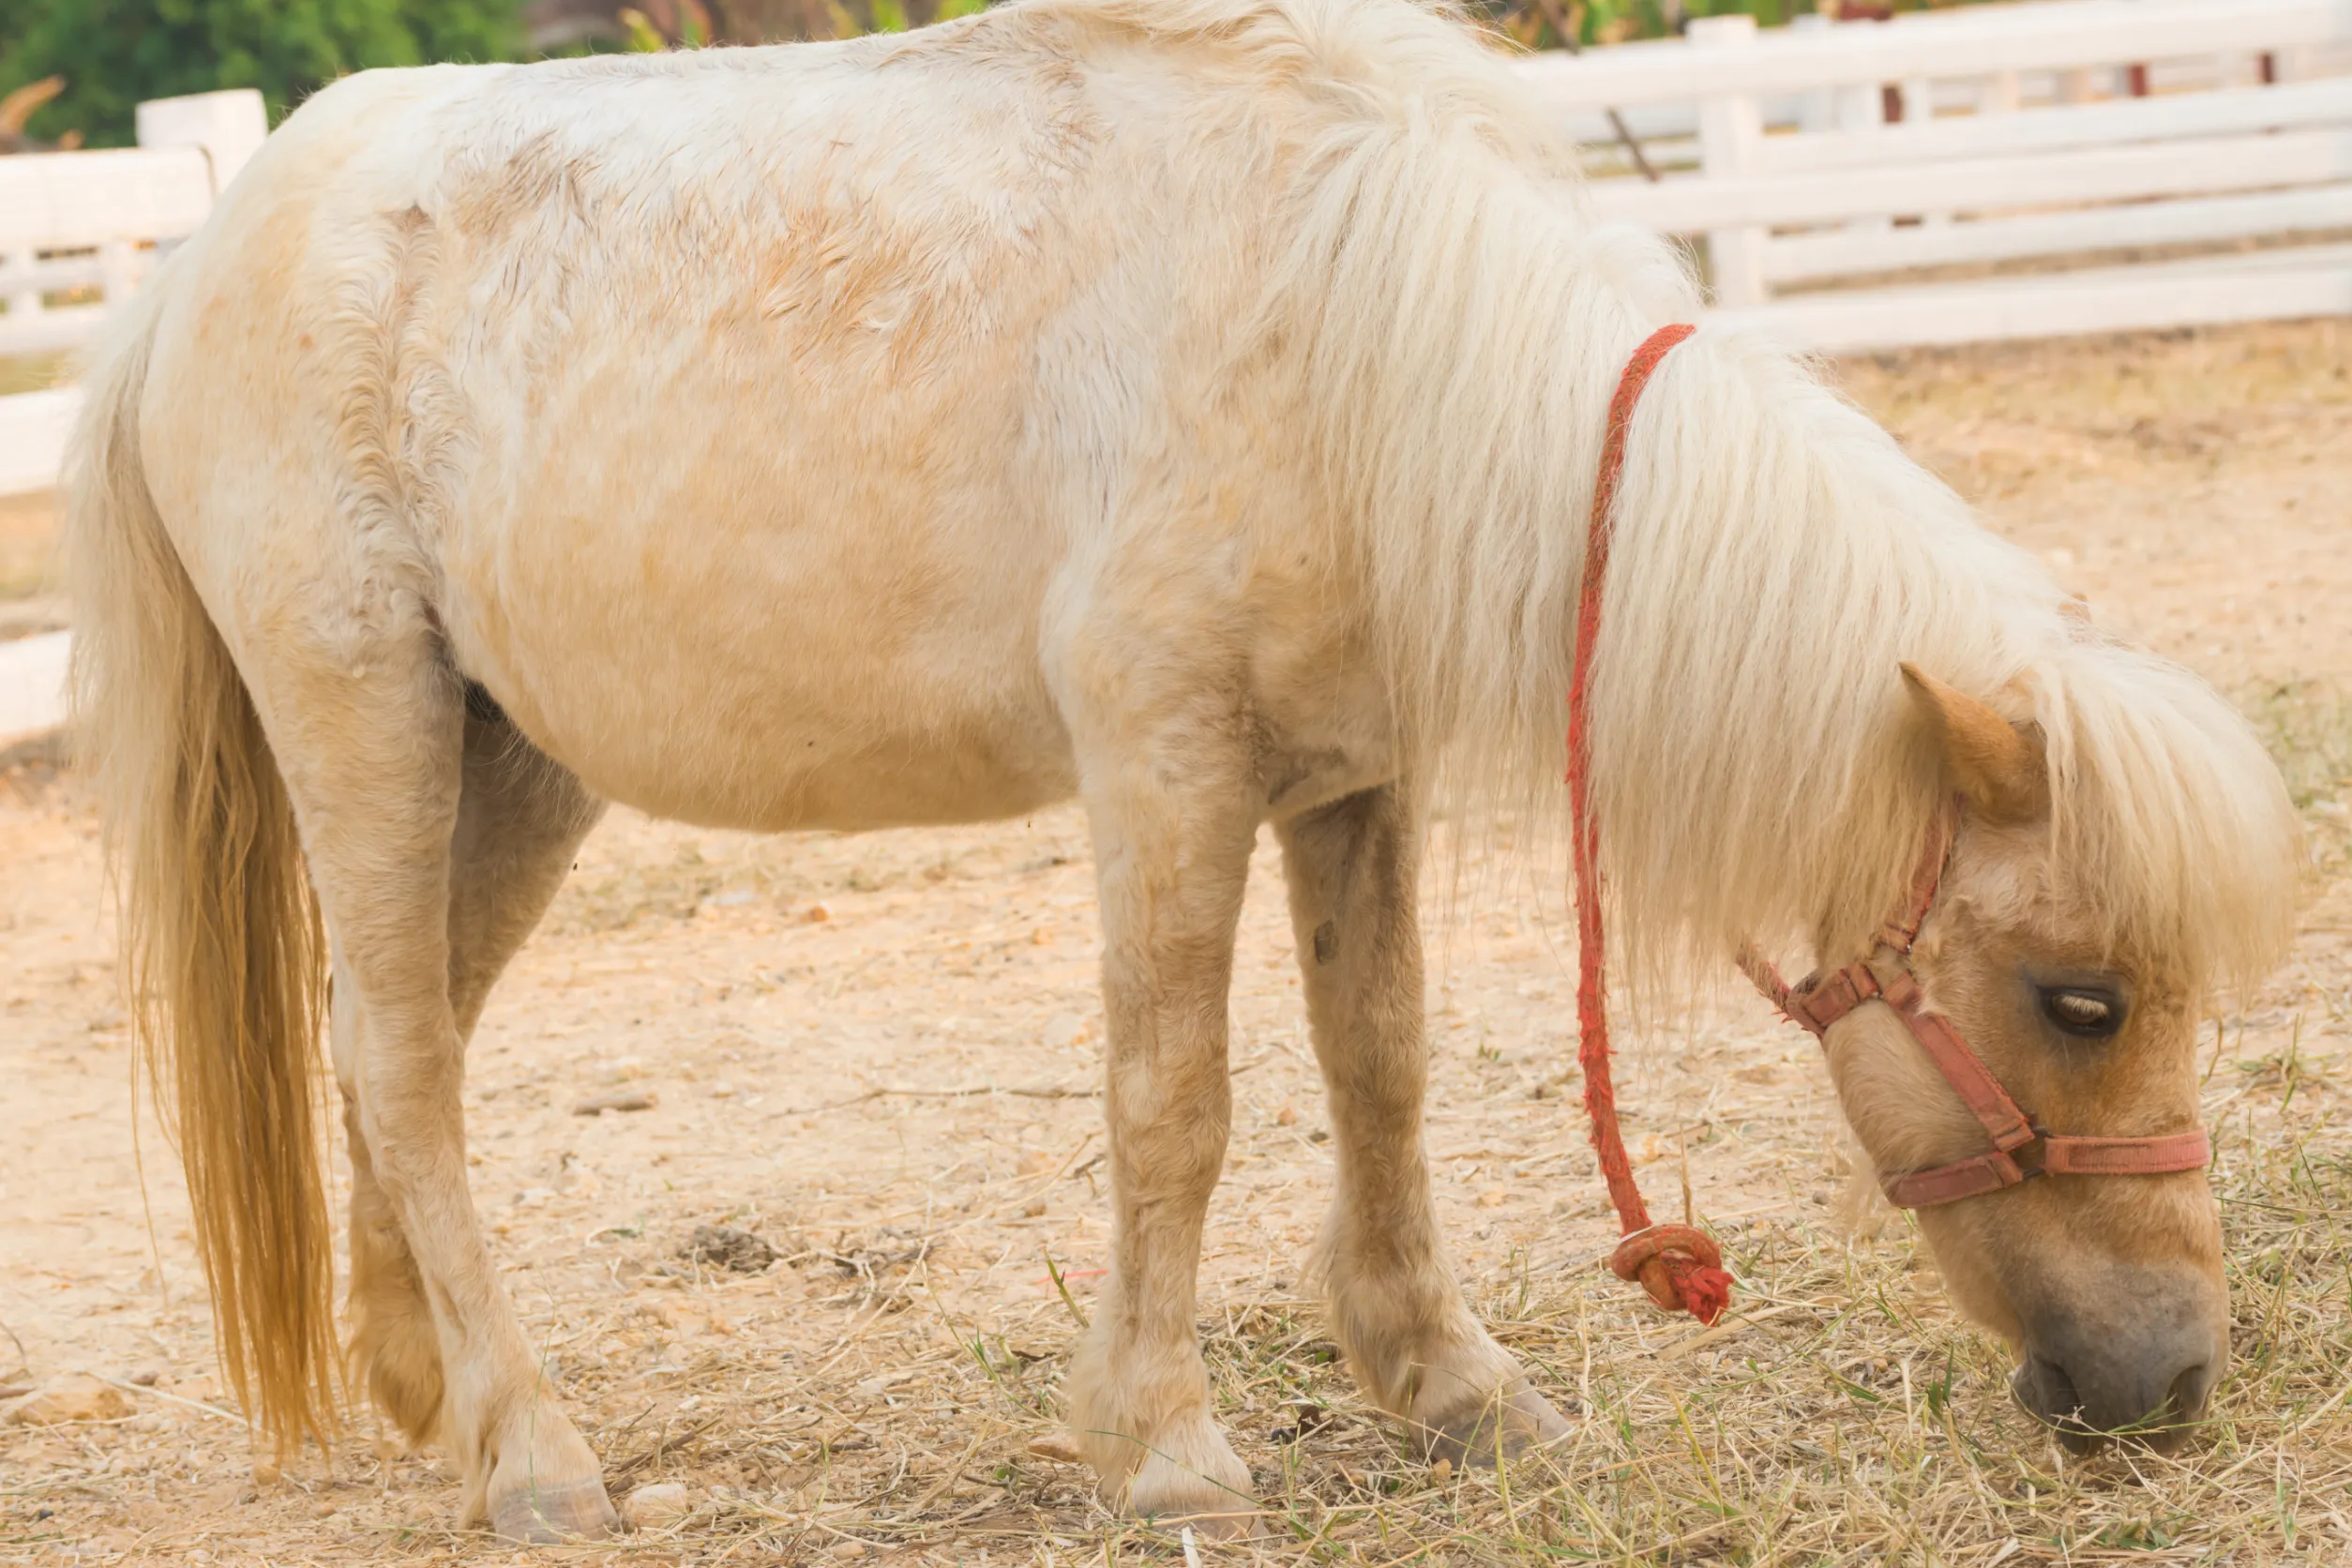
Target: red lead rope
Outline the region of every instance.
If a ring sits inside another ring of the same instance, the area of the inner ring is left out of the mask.
[[[1655,1303],[1668,1310],[1686,1309],[1703,1323],[1713,1323],[1728,1304],[1731,1283],[1712,1238],[1688,1225],[1653,1225],[1631,1171],[1617,1120],[1606,1009],[1605,946],[1598,829],[1591,803],[1590,683],[1601,621],[1614,502],[1624,462],[1627,432],[1637,400],[1665,355],[1696,330],[1688,324],[1663,327],[1644,340],[1623,369],[1610,408],[1594,496],[1577,611],[1575,662],[1569,705],[1569,771],[1580,957],[1578,995],[1579,1055],[1593,1145],[1624,1235],[1610,1262],[1620,1278],[1639,1281]]]

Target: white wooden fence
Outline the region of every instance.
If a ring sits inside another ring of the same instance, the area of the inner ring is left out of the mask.
[[[97,333],[110,305],[136,287],[163,249],[196,231],[218,194],[260,146],[268,128],[260,94],[243,89],[141,103],[135,112],[139,148],[0,157],[0,355],[39,355],[84,347]],[[79,397],[70,387],[0,397],[0,496],[46,489],[53,484]]]
[[[1694,22],[1688,38],[1521,61],[1528,82],[1591,147],[1595,215],[1690,237],[1704,248],[1719,316],[1760,322],[1798,344],[1827,351],[2352,312],[2352,0],[2020,0],[1867,23],[1802,25],[1761,35],[1741,16]],[[191,232],[265,132],[259,96],[238,91],[141,105],[139,150],[0,158],[0,356],[78,347],[167,246]],[[70,390],[0,399],[0,495],[53,483],[76,399]],[[1614,109],[1667,173],[1655,184],[1631,174],[1606,115]]]
[[[97,333],[108,308],[135,287],[162,249],[194,232],[216,198],[266,136],[265,112],[259,94],[246,90],[142,103],[135,113],[139,149],[0,157],[0,355],[41,354],[82,347]],[[49,746],[64,718],[68,635],[60,632],[0,642],[0,762]],[[53,485],[80,397],[77,389],[65,387],[0,398],[0,495],[44,490]]]
[[[1760,34],[1745,16],[1694,21],[1685,39],[1529,59],[1521,69],[1576,133],[1596,143],[1595,213],[1702,242],[1719,316],[1756,322],[1803,346],[1830,351],[2352,312],[2352,0],[2043,0]],[[1651,183],[1621,173],[1601,114],[1607,109],[1666,136],[1652,162],[1697,164]]]
[[[32,354],[82,346],[95,334],[108,304],[135,288],[161,248],[188,236],[202,223],[218,193],[261,144],[268,128],[260,94],[245,89],[144,102],[136,108],[137,149],[22,155],[0,159],[0,354]]]

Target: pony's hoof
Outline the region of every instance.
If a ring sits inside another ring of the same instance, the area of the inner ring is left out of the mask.
[[[600,1480],[520,1486],[493,1501],[491,1512],[493,1530],[501,1537],[529,1545],[548,1545],[609,1538],[616,1532],[619,1521]]]
[[[1136,1474],[1127,1497],[1128,1511],[1158,1530],[1173,1536],[1188,1527],[1199,1539],[1224,1541],[1245,1539],[1263,1531],[1266,1518],[1250,1489],[1248,1471],[1228,1449],[1198,1469],[1185,1468],[1155,1455]]]
[[[1433,1425],[1415,1423],[1415,1431],[1428,1462],[1446,1461],[1455,1466],[1492,1468],[1502,1458],[1518,1459],[1530,1452],[1560,1442],[1572,1435],[1572,1428],[1557,1410],[1530,1385],[1523,1381]]]
[[[1155,1514],[1147,1520],[1153,1529],[1175,1536],[1188,1529],[1198,1540],[1224,1543],[1263,1539],[1271,1535],[1266,1516],[1261,1511],[1253,1507],[1178,1515]]]
[[[1265,1538],[1271,1534],[1267,1515],[1246,1495],[1238,1498],[1228,1496],[1189,1507],[1175,1507],[1138,1513],[1150,1529],[1173,1537],[1188,1530],[1199,1540],[1212,1542],[1234,1542]]]

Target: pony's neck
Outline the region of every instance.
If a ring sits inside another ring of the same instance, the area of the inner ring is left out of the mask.
[[[1635,412],[1615,510],[1613,555],[1591,688],[1592,797],[1629,957],[1653,976],[1700,951],[1717,959],[1743,934],[1838,942],[1872,929],[1900,894],[1938,797],[1937,765],[1903,700],[1898,664],[1910,658],[1968,691],[2000,690],[2058,630],[2058,593],[2035,562],[1976,528],[1958,499],[1783,353],[1704,330],[1666,356]],[[1384,305],[1354,318],[1376,330],[1318,343],[1331,387],[1347,387],[1334,461],[1363,527],[1402,722],[1440,798],[1539,822],[1563,819],[1562,737],[1586,530],[1609,400],[1627,355],[1663,321],[1695,319],[1696,302],[1663,246],[1640,236],[1587,231],[1538,185],[1515,192],[1432,189],[1425,202],[1442,215],[1383,279],[1337,270],[1334,292]]]

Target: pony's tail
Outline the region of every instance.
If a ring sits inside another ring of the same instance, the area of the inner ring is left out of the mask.
[[[156,327],[175,273],[167,265],[127,308],[116,337],[89,380],[67,484],[64,550],[73,601],[71,682],[76,748],[101,798],[110,864],[119,886],[120,945],[139,1063],[184,1166],[224,1374],[281,1457],[307,1434],[324,1440],[333,1424],[340,1378],[332,1317],[330,1229],[321,1169],[319,1036],[324,999],[325,943],[286,790],[249,692],[165,531],[143,473],[139,420]]]

